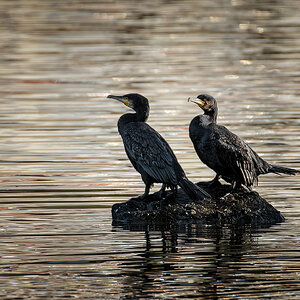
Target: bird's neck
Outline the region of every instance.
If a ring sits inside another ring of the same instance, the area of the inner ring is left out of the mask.
[[[118,122],[118,125],[119,129],[124,128],[128,123],[135,122],[146,122],[148,118],[149,114],[149,110],[144,110],[146,111],[141,111],[134,113],[128,113],[121,116]]]
[[[218,110],[219,109],[215,108],[210,111],[206,111],[204,114],[206,117],[208,122],[213,123],[217,123],[217,120]]]

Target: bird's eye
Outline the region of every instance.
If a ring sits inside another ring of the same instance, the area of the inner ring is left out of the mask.
[[[123,97],[124,103],[125,105],[130,107],[130,102],[128,98],[129,97]]]

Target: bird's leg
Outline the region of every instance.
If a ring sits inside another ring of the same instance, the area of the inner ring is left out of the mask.
[[[251,186],[247,186],[248,191],[251,192],[253,191],[253,187]]]
[[[225,195],[220,198],[220,199],[224,200],[224,199],[235,191],[240,185],[239,183],[238,185],[236,181],[232,181],[232,185],[229,191],[224,194]]]
[[[173,201],[175,201],[177,196],[177,185],[173,186],[172,184],[171,188],[172,192],[172,197]]]
[[[165,193],[166,185],[167,184],[163,183],[161,188],[157,193],[158,197],[161,198],[162,198],[163,194]]]
[[[233,181],[231,191],[228,193],[232,193],[236,191],[241,187],[241,183],[236,181]]]
[[[223,199],[227,196],[234,193],[235,192],[237,192],[242,186],[242,184],[240,182],[234,181],[233,180],[232,185],[230,191],[225,194],[225,195],[220,198]],[[243,186],[247,192],[251,192],[252,191],[252,187],[250,186],[244,186],[243,184]]]
[[[253,189],[252,186],[248,186],[244,185],[245,188],[247,192],[252,192]]]
[[[177,185],[173,186],[175,185],[170,185],[170,186],[172,193],[171,195],[168,195],[168,197],[163,198],[161,202],[160,200],[160,207],[161,209],[166,206],[174,202],[175,202],[177,195]]]
[[[144,194],[138,197],[138,199],[142,200],[146,198],[148,195],[150,191],[151,184],[145,184],[145,189]]]
[[[220,198],[224,199],[227,196],[234,193],[235,191],[236,193],[238,189],[242,187],[242,184],[240,182],[234,181],[232,182],[232,186],[229,192],[228,192],[222,197]],[[247,192],[251,192],[252,191],[252,187],[251,186],[247,187],[249,186],[244,186]]]
[[[221,175],[217,174],[216,175],[213,180],[209,182],[209,187],[213,187],[212,186],[220,184],[219,180],[220,176]]]

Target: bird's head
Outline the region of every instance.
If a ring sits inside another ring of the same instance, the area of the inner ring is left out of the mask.
[[[137,112],[142,111],[149,110],[149,104],[148,99],[141,95],[136,93],[129,93],[131,94],[126,94],[122,96],[118,96],[112,95],[107,96],[107,98],[111,98],[117,100],[121,102],[125,105],[129,107]]]
[[[118,96],[110,95],[106,98],[109,98],[117,100],[121,102],[132,109],[136,112],[135,116],[135,120],[138,121],[145,122],[147,119],[149,115],[149,111],[150,111],[148,99],[141,95],[136,93],[129,93],[131,94],[126,94],[122,96]]]
[[[205,94],[201,94],[196,97],[197,98],[191,98],[193,97],[188,98],[188,101],[192,102],[198,105],[205,113],[209,114],[210,113],[215,113],[213,112],[217,111],[217,101],[212,96]]]

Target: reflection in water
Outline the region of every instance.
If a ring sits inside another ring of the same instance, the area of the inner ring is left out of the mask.
[[[258,250],[267,245],[257,242],[260,234],[248,228],[237,229],[205,227],[193,225],[183,229],[178,232],[174,227],[168,231],[154,232],[145,231],[145,248],[132,258],[121,263],[122,275],[124,277],[122,295],[137,297],[194,297],[207,299],[226,298],[235,298],[248,299],[254,297],[272,297],[273,293],[277,293],[278,286],[282,292],[292,291],[298,286],[287,278],[292,279],[295,273],[285,276],[282,267],[287,262],[282,262],[283,257],[276,257],[278,252],[274,249],[270,257]],[[273,260],[271,264],[269,260],[272,256]],[[261,257],[256,257],[259,252]]]
[[[161,294],[162,297],[170,297],[174,296],[179,297],[187,296],[216,298],[228,290],[233,280],[240,280],[239,271],[243,268],[243,272],[247,272],[248,267],[243,265],[245,262],[244,255],[247,255],[255,246],[250,228],[244,228],[240,230],[231,230],[227,228],[219,229],[194,225],[190,225],[185,228],[181,228],[181,232],[177,232],[178,229],[172,228],[167,231],[162,230],[159,238],[157,233],[152,233],[147,230],[145,232],[146,245],[145,252],[136,257],[134,261],[126,261],[121,264],[123,270],[122,275],[126,278],[123,283],[124,289],[122,295],[133,295],[138,298],[141,297],[155,297]],[[252,294],[251,290],[244,290],[244,293]],[[176,257],[176,252],[181,252],[181,257]]]
[[[286,223],[261,230],[219,228],[190,226],[182,229],[170,228],[164,230],[132,231],[112,227],[110,206],[143,192],[140,176],[130,167],[116,128],[117,118],[125,111],[104,99],[109,94],[141,93],[149,98],[151,108],[149,122],[170,144],[191,181],[209,180],[214,174],[200,162],[188,137],[188,124],[198,111],[187,103],[187,96],[205,93],[215,96],[219,102],[220,122],[241,137],[269,162],[299,169],[300,124],[299,79],[299,5],[297,0],[284,1],[162,1],[64,1],[54,0],[10,1],[0,0],[0,97],[0,169],[1,195],[0,233],[1,237],[0,298],[60,298],[67,297],[112,299],[142,297],[194,297],[206,299],[299,298],[299,176],[289,177],[264,176],[256,190],[286,216]]]

